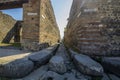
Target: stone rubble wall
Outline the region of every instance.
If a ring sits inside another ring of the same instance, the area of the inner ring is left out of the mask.
[[[22,46],[24,46],[24,48],[30,49],[32,44],[35,43],[39,43],[39,37],[40,25],[39,21],[40,23],[39,19],[40,11],[39,7],[40,5],[40,0],[37,0],[33,1],[35,0],[30,0],[29,3],[25,4],[23,4],[23,13],[24,11],[23,16],[23,22],[24,20],[23,24],[22,37]]]
[[[52,7],[51,0],[41,0],[40,15],[40,42],[42,43],[46,43],[46,41],[49,45],[53,45],[57,43],[60,39],[60,32],[55,18],[54,11]]]
[[[120,55],[120,20],[119,16],[120,17],[119,13],[120,9],[119,3],[120,5],[120,1],[116,0],[80,0],[73,0],[73,3],[71,8],[70,15],[67,27],[65,33],[65,37],[64,39],[67,46],[72,48],[75,49],[76,49],[82,53],[90,55],[104,56],[109,55],[109,56],[114,55]]]

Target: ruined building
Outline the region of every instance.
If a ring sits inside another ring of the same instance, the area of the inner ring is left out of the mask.
[[[21,37],[21,41],[19,42],[21,42],[23,47],[29,49],[31,49],[31,47],[35,47],[33,45],[44,43],[50,43],[48,44],[53,45],[57,43],[60,39],[59,29],[58,28],[55,17],[51,3],[51,1],[49,0],[6,0],[8,1],[4,0],[1,0],[0,3],[0,10],[16,8],[23,8],[23,23],[21,23],[22,27],[21,31],[20,31],[22,35]]]
[[[120,1],[118,0],[73,0],[72,9],[71,7],[70,15],[68,20],[69,20],[65,33],[65,37],[64,39],[67,46],[79,51],[79,52],[90,55],[105,56],[105,55],[109,56],[114,55],[120,55],[120,13],[119,15],[120,9]]]
[[[12,29],[16,22],[17,21],[12,18],[12,17],[1,12],[0,13],[0,42],[2,42],[9,31]],[[14,39],[11,39],[11,43],[13,40]]]

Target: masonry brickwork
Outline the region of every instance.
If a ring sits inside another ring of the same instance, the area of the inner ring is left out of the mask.
[[[38,43],[39,43],[39,38],[40,24],[40,0],[30,0],[29,3],[23,5],[23,11],[24,9],[23,13],[24,11],[23,16],[23,22],[24,20],[23,25],[22,36],[23,34],[22,39],[22,45],[26,48],[30,48],[32,43],[35,43],[33,42]]]
[[[120,16],[119,12],[120,10],[120,5],[119,7],[120,1],[118,0],[73,0],[73,2],[70,14],[69,20],[65,34],[65,42],[68,46],[76,49],[82,53],[90,55],[108,56],[113,55],[119,55],[120,51]]]
[[[56,20],[52,6],[51,1],[52,0],[41,0],[40,15],[40,37],[39,38],[41,43],[43,43],[47,42],[51,45],[57,44],[55,43],[60,41],[60,33]]]
[[[29,49],[29,48],[33,47],[33,45],[37,43],[39,44],[44,43],[48,43],[49,45],[53,45],[57,43],[59,40],[60,39],[59,30],[56,22],[54,13],[52,7],[50,0],[29,0],[29,3],[23,5],[24,13],[23,19],[24,17],[23,29],[22,44],[24,47]]]

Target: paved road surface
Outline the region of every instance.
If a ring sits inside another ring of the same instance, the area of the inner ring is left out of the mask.
[[[19,50],[9,49],[4,49],[0,48],[0,58],[9,56],[22,55],[29,54],[31,52]]]

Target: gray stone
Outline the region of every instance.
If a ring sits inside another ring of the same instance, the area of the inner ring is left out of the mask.
[[[14,79],[17,80],[38,80],[46,73],[48,69],[48,65],[44,65],[46,66],[42,66],[36,70],[31,73],[27,76],[23,78],[19,79]]]
[[[120,76],[120,57],[104,57],[103,59],[102,57],[102,62],[104,69],[117,75],[118,76]]]
[[[74,56],[75,55],[79,53],[72,51],[74,50],[69,49],[70,55],[70,56],[73,60]]]
[[[104,72],[102,66],[98,63],[92,59],[88,56],[80,54],[74,54],[73,57],[73,61],[80,72],[81,72],[88,75],[97,76],[102,76],[103,72]],[[74,53],[76,53],[75,51]]]
[[[39,44],[34,42],[30,45],[29,46],[30,50],[33,51],[39,51]],[[26,50],[27,50],[27,49],[26,48]]]
[[[39,80],[65,80],[63,76],[56,73],[52,71],[49,71],[41,77],[40,78]]]
[[[120,80],[120,78],[112,74],[109,74],[110,80]]]
[[[72,73],[66,73],[63,75],[65,80],[89,80],[87,78],[82,75],[80,75],[78,79],[76,76],[76,74],[75,74],[71,72]]]
[[[56,53],[56,56],[61,56],[64,60],[65,66],[66,64],[67,71],[70,71],[74,66],[74,65],[71,61],[70,57],[65,47],[64,46],[63,42],[62,45],[61,43]]]
[[[31,51],[40,51],[41,50],[49,47],[49,44],[47,43],[43,43],[39,44],[34,42],[34,44],[33,42],[30,46]]]
[[[84,80],[91,80],[91,77],[83,74],[78,71],[78,70],[73,69],[71,70],[73,74],[74,74],[77,79]]]
[[[70,59],[70,58],[67,52],[65,46],[64,48],[64,44],[60,44],[60,45],[56,53],[56,55],[61,56],[63,57],[64,61],[69,61]]]
[[[103,80],[110,80],[110,79],[107,74],[104,73],[102,79]]]
[[[61,74],[65,73],[67,71],[66,66],[64,62],[64,59],[60,56],[54,56],[54,58],[53,56],[49,62],[49,66],[50,70],[54,71]]]
[[[4,77],[13,78],[18,78],[23,77],[29,74],[33,69],[34,65],[32,61],[24,59],[20,59],[10,62],[3,64],[5,63],[2,64],[1,62],[0,67],[0,76]]]
[[[35,64],[35,66],[40,66],[47,63],[47,61],[48,63],[50,59],[54,54],[55,52],[54,51],[56,50],[57,46],[53,46],[55,47],[50,47],[46,49],[42,50],[38,52],[36,52],[29,56],[28,59],[34,62]]]
[[[52,71],[48,71],[47,73],[42,76],[39,80],[90,80],[88,79],[87,78],[82,76],[81,78],[76,78],[76,75],[74,73],[70,72],[71,73],[66,73],[63,75],[61,75]]]

